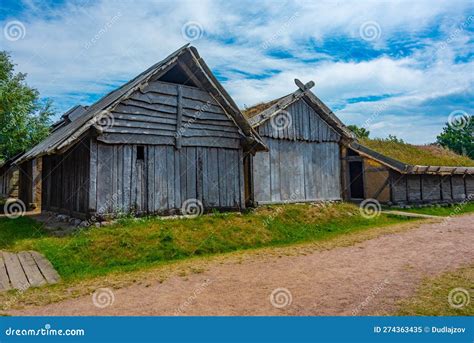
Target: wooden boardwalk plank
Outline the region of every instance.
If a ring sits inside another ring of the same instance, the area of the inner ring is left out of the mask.
[[[0,291],[4,291],[12,289],[11,288],[9,278],[7,273],[5,264],[1,252],[0,255]]]
[[[47,282],[53,284],[53,283],[57,283],[60,279],[59,275],[50,262],[43,256],[37,252],[33,251],[30,251],[30,252],[41,272],[44,276]]]
[[[46,284],[47,283],[30,252],[23,251],[23,252],[18,253],[18,257],[21,264],[28,280],[32,287],[38,287]]]
[[[17,255],[12,253],[3,252],[3,258],[5,262],[6,269],[8,273],[12,287],[16,289],[21,289],[23,290],[29,287],[30,285],[25,275]]]

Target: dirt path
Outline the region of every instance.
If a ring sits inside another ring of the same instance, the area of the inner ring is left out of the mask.
[[[48,305],[9,312],[14,315],[172,315],[176,314],[193,315],[351,315],[386,314],[395,309],[397,301],[412,294],[424,276],[432,276],[474,262],[474,215],[452,218],[446,226],[441,223],[429,223],[402,233],[386,235],[351,246],[313,252],[305,255],[276,257],[252,257],[240,263],[212,263],[205,272],[184,277],[175,276],[161,283],[157,281],[149,285],[134,285],[113,291],[114,303],[102,309],[94,305],[92,295]],[[109,304],[112,295],[104,291],[94,299],[97,304]],[[270,300],[271,293],[279,288],[273,302],[278,306],[273,306]]]

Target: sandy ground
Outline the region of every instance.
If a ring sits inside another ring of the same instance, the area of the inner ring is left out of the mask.
[[[436,275],[474,262],[474,215],[452,218],[446,226],[441,223],[429,223],[402,233],[386,235],[348,247],[343,247],[296,256],[256,256],[239,263],[235,262],[211,263],[205,272],[184,277],[176,276],[161,282],[157,281],[146,285],[134,285],[113,291],[97,290],[95,296],[86,296],[44,306],[11,311],[12,315],[310,315],[361,315],[388,314],[395,310],[398,301],[413,294],[423,277]],[[106,306],[101,309],[93,303]]]

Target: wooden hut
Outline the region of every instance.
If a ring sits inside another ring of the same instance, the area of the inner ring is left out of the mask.
[[[266,149],[262,141],[246,120],[234,102],[214,76],[195,48],[186,45],[119,88],[108,94],[64,123],[59,124],[48,138],[23,155],[17,162],[27,168],[32,161],[42,158],[42,209],[66,214],[79,218],[129,212],[146,213],[175,213],[189,204],[206,209],[240,209],[245,206],[243,191],[243,155]]]
[[[313,82],[304,85],[298,80],[294,80],[298,87],[295,92],[265,104],[260,104],[245,111],[251,124],[257,131],[269,148],[269,152],[260,152],[253,156],[249,155],[245,160],[247,201],[257,204],[264,204],[337,200],[342,200],[341,165],[340,152],[341,146],[354,140],[354,136],[325,104],[310,91]]]
[[[461,202],[474,200],[474,167],[456,166],[411,165],[387,156],[356,142],[352,142],[343,152],[343,159],[348,171],[345,182],[347,185],[345,197],[351,200],[358,200],[368,198],[377,199],[380,203],[408,204]]]

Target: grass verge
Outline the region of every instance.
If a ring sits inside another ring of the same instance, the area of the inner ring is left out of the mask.
[[[218,264],[239,264],[253,261],[257,259],[276,259],[288,256],[297,256],[310,254],[320,251],[349,246],[386,235],[397,234],[417,228],[422,224],[438,221],[431,219],[404,221],[398,224],[373,227],[351,231],[346,234],[327,236],[322,239],[275,247],[270,246],[257,249],[235,251],[223,254],[217,254],[205,256],[194,256],[180,260],[159,262],[125,273],[119,270],[113,271],[105,275],[65,281],[57,284],[39,288],[30,288],[26,292],[12,291],[5,293],[0,293],[0,304],[6,304],[0,310],[17,309],[32,306],[39,306],[72,298],[89,295],[99,288],[105,287],[117,289],[134,285],[150,286],[154,284],[163,282],[173,276],[187,279],[189,275],[204,272]]]
[[[316,241],[374,227],[381,227],[411,220],[406,218],[387,215],[383,215],[370,219],[361,216],[358,207],[352,204],[339,203],[323,205],[291,205],[262,207],[254,211],[244,214],[232,213],[177,220],[154,218],[126,218],[109,227],[91,228],[66,237],[51,237],[34,221],[25,217],[14,220],[0,219],[0,249],[13,251],[34,250],[41,252],[50,260],[65,281],[103,275],[116,271],[130,271],[156,264],[198,256],[207,256],[215,254],[254,248],[281,246],[297,243]]]
[[[397,315],[414,316],[474,316],[474,264],[470,266],[458,269],[452,272],[446,273],[434,278],[426,278],[414,296],[401,302]]]
[[[451,216],[470,213],[474,213],[474,202],[468,202],[464,203],[454,204],[446,207],[437,206],[435,205],[426,207],[414,208],[390,208],[390,210],[397,210],[407,212],[424,214],[438,216]]]

